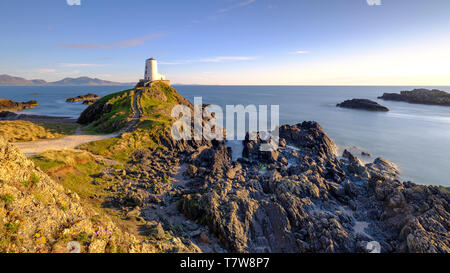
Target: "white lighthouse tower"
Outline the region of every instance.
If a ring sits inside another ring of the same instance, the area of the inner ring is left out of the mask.
[[[158,73],[158,66],[157,61],[153,58],[151,58],[146,60],[146,65],[145,70],[144,79],[142,79],[137,83],[136,88],[149,87],[153,86],[151,85],[157,82],[161,82],[165,84],[170,86],[170,81],[166,80],[164,76]]]
[[[157,61],[153,58],[151,58],[146,60],[145,77],[143,78],[147,81],[154,81],[165,80],[165,77],[162,75],[158,73],[158,68]]]

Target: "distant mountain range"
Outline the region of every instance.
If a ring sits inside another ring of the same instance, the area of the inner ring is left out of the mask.
[[[112,85],[128,85],[133,83],[122,83],[102,80],[97,78],[82,77],[76,78],[65,78],[59,81],[52,82],[48,82],[44,80],[36,79],[32,80],[28,80],[24,78],[11,76],[5,74],[0,76],[0,85],[38,85],[61,86],[68,86],[72,85],[83,86],[89,86]]]

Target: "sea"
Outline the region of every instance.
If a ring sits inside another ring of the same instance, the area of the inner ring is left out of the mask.
[[[450,186],[450,107],[413,104],[402,102],[384,101],[376,98],[386,92],[397,92],[419,88],[434,88],[450,92],[450,87],[398,86],[216,86],[194,85],[174,85],[179,93],[191,101],[196,97],[202,97],[203,103],[221,105],[278,105],[280,113],[280,124],[295,124],[305,121],[317,121],[338,146],[341,152],[347,148],[367,163],[379,156],[397,164],[401,172],[401,180],[414,182],[420,184]],[[133,88],[130,86],[0,86],[0,97],[17,101],[38,100],[39,107],[22,112],[28,114],[71,117],[76,118],[87,106],[77,103],[65,103],[66,98],[92,93],[102,96],[118,91]],[[338,108],[336,104],[351,98],[362,98],[374,100],[389,108],[390,112],[375,112]],[[361,156],[362,151],[372,154],[370,158]]]

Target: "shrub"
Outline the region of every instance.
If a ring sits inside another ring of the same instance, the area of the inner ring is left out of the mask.
[[[19,225],[15,223],[8,223],[6,224],[5,225],[5,229],[10,233],[16,233],[18,231],[19,227]]]
[[[35,185],[39,183],[40,182],[40,178],[37,174],[33,172],[32,174],[31,172],[30,181],[31,183]]]
[[[15,197],[11,194],[3,194],[5,195],[0,195],[0,200],[4,202],[9,205],[10,204],[11,204],[15,201]]]

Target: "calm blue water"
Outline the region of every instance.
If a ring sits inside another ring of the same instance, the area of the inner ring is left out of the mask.
[[[419,183],[450,186],[450,180],[448,175],[450,168],[450,107],[417,105],[400,102],[391,102],[376,99],[385,92],[395,92],[414,89],[415,87],[325,87],[287,86],[176,86],[177,90],[185,97],[192,101],[194,96],[202,96],[204,103],[223,105],[230,104],[267,104],[278,104],[280,108],[280,124],[294,124],[307,120],[313,120],[319,122],[332,139],[339,145],[340,149],[356,147],[373,155],[372,160],[376,156],[380,156],[396,163],[400,167],[402,174],[402,179],[409,180]],[[336,104],[344,100],[354,98],[366,98],[374,100],[390,108],[391,112],[383,113],[337,108]],[[449,92],[450,87],[439,87],[439,89]]]
[[[26,101],[34,99],[38,101],[39,106],[33,109],[26,110],[22,113],[38,115],[60,116],[77,118],[80,114],[87,106],[82,104],[82,102],[72,103],[67,103],[65,102],[67,98],[75,97],[81,95],[85,95],[89,93],[93,93],[102,96],[115,92],[131,88],[131,86],[66,86],[62,87],[54,86],[0,86],[0,98],[10,99],[16,101]]]
[[[376,98],[386,92],[398,92],[404,90],[410,90],[417,87],[377,87],[281,86],[188,86],[174,86],[183,96],[192,101],[194,96],[202,96],[204,103],[218,104],[223,106],[229,104],[250,104],[263,105],[278,104],[280,108],[280,124],[294,124],[306,120],[313,120],[319,122],[333,140],[338,144],[341,149],[357,147],[361,150],[371,153],[373,157],[380,156],[396,163],[400,166],[403,180],[412,180],[417,183],[450,186],[448,171],[450,167],[450,107],[430,106],[377,100]],[[71,87],[0,87],[0,97],[21,101],[35,99],[40,103],[39,107],[25,112],[28,113],[46,115],[77,117],[86,106],[79,104],[65,104],[66,98],[89,93],[95,93],[102,96],[112,92],[130,88],[129,86]],[[336,108],[335,104],[351,98],[368,98],[376,101],[392,109],[387,113],[382,113]],[[450,92],[450,87],[438,87],[439,89]],[[31,95],[37,91],[38,95]]]

